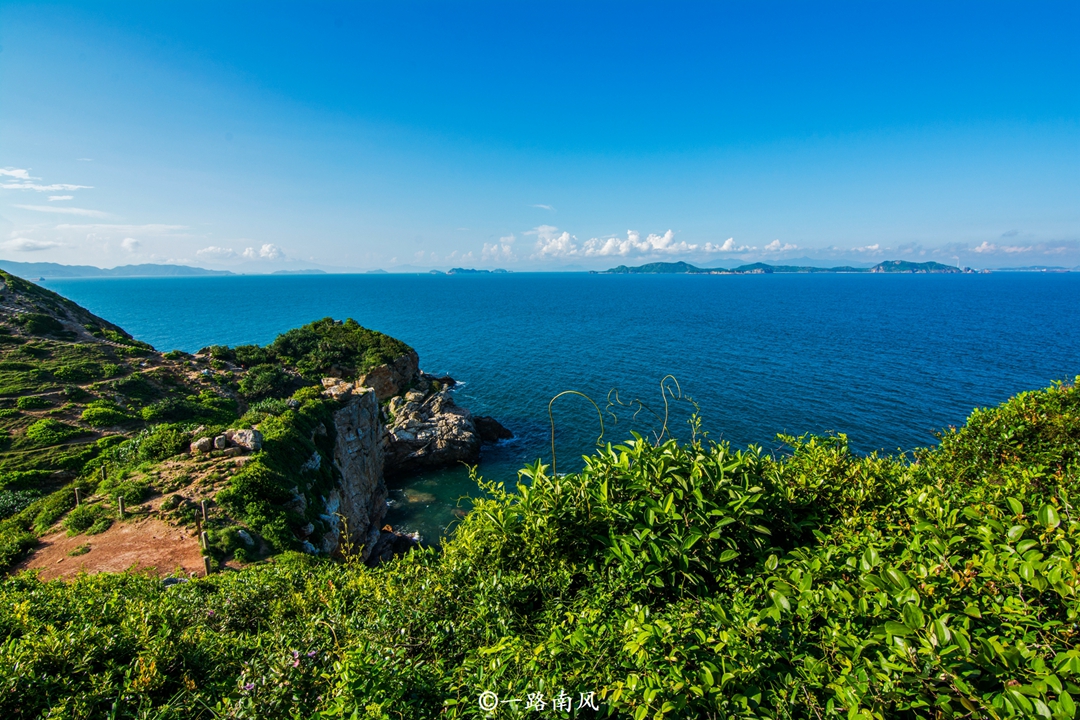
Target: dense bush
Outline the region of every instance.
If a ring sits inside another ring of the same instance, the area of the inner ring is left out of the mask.
[[[84,503],[76,507],[67,514],[62,523],[69,535],[76,535],[80,533],[97,534],[107,529],[112,523],[112,515],[105,507],[99,504],[88,504]]]
[[[775,457],[700,440],[651,444],[641,439],[599,449],[582,472],[556,476],[539,464],[526,469],[518,493],[491,485],[441,551],[420,550],[379,569],[292,556],[166,589],[157,581],[132,575],[86,577],[67,583],[43,583],[25,574],[0,583],[0,708],[6,716],[224,717],[487,718],[476,702],[484,690],[521,703],[500,705],[498,715],[535,716],[522,707],[530,694],[543,696],[547,713],[563,717],[775,718],[1074,717],[1080,685],[1080,653],[1077,649],[1080,521],[1073,503],[1080,479],[1080,389],[1057,386],[973,415],[968,426],[945,434],[939,446],[908,457],[857,457],[842,438],[787,438],[791,453]],[[282,441],[316,421],[311,405],[275,418]],[[602,709],[553,713],[552,700],[562,692],[575,704],[593,691]],[[260,480],[273,487],[290,454],[269,448]]]
[[[232,362],[246,368],[253,368],[273,364],[294,367],[307,378],[315,380],[335,372],[355,375],[383,363],[388,363],[410,351],[409,346],[394,338],[363,327],[350,318],[343,322],[326,318],[289,331],[279,336],[271,345],[264,347],[248,345],[231,348],[224,346],[213,346],[203,349],[215,360]]]
[[[54,445],[79,435],[83,432],[78,428],[53,419],[40,419],[28,427],[26,431],[26,438],[40,445]]]
[[[193,395],[182,398],[168,398],[148,405],[141,410],[141,416],[145,421],[154,423],[169,422],[195,421],[213,423],[227,423],[236,418],[237,406],[235,401],[218,395],[206,389],[198,395]]]
[[[279,364],[263,364],[253,367],[245,373],[239,382],[239,392],[245,399],[257,399],[272,395],[288,394],[289,389],[293,382],[293,378]]]
[[[97,400],[88,404],[81,415],[81,420],[92,427],[108,427],[118,425],[129,421],[133,419],[127,412],[114,403],[106,400]]]
[[[0,520],[7,518],[19,512],[24,509],[41,496],[41,492],[36,489],[5,489],[0,490]]]
[[[18,397],[16,404],[19,409],[38,409],[50,407],[53,403],[46,398],[40,396],[30,395]]]

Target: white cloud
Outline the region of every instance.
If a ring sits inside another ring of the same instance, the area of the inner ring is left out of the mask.
[[[101,211],[79,208],[65,207],[56,207],[18,204],[13,207],[39,212],[62,214],[76,215],[99,218],[104,218],[109,217],[109,214]]]
[[[998,253],[1017,254],[1031,252],[1039,248],[1035,246],[1000,246],[984,241],[982,244],[974,248],[973,251],[979,253]]]
[[[783,252],[798,249],[798,246],[793,244],[781,243],[777,238],[775,240],[765,245],[763,249],[766,252]]]
[[[674,240],[675,233],[670,229],[663,234],[650,234],[643,238],[638,231],[628,230],[625,238],[617,236],[602,238],[592,238],[582,243],[574,236],[553,226],[542,225],[524,234],[537,236],[534,258],[644,257],[662,257],[684,254],[708,254],[751,251],[757,248],[736,244],[732,237],[721,244],[707,243],[703,245]],[[786,246],[781,249],[794,249],[795,246]]]
[[[2,168],[0,171],[0,176],[12,177],[25,180],[36,179],[31,177],[27,169],[7,168]]]
[[[78,158],[77,161],[84,162],[90,162],[93,160],[90,158]]]
[[[555,210],[553,206],[544,204],[533,204],[532,207],[546,210],[551,211]]]
[[[489,244],[485,243],[482,251],[481,258],[486,261],[499,262],[512,262],[517,259],[510,244]]]
[[[207,260],[223,260],[234,259],[238,257],[237,253],[230,248],[226,248],[215,246],[209,246],[199,250],[195,253],[199,258]]]
[[[724,243],[718,246],[715,246],[710,243],[706,243],[706,249],[710,251],[719,252],[744,252],[756,249],[745,245],[737,245],[733,239],[734,238],[728,238]]]
[[[978,253],[985,253],[994,252],[997,250],[997,246],[984,240],[982,244],[972,250]]]
[[[70,195],[54,195],[47,198],[49,202],[70,200],[74,197]]]
[[[871,254],[880,254],[881,250],[880,244],[874,243],[876,244],[859,247],[852,248],[852,251],[855,252]]]
[[[263,244],[257,252],[252,246],[244,249],[242,256],[247,259],[260,259],[275,260],[284,258],[284,254],[279,247],[273,244]]]
[[[0,246],[7,250],[22,252],[34,252],[58,247],[62,244],[51,241],[43,241],[20,237],[17,237],[3,243]]]
[[[141,241],[135,238],[129,237],[124,239],[121,243],[121,247],[125,250],[129,252],[133,252],[138,249],[142,245]]]

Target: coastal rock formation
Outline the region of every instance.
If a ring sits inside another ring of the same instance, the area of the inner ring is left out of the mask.
[[[370,553],[365,557],[365,563],[372,568],[397,556],[404,555],[419,544],[419,533],[412,533],[408,534],[394,531],[388,526],[382,529],[377,540],[371,547]]]
[[[403,393],[420,378],[417,353],[410,348],[408,352],[398,357],[393,362],[377,366],[359,377],[356,384],[374,389],[378,401],[383,402],[392,397]]]
[[[510,439],[514,437],[513,433],[494,418],[490,416],[474,416],[474,424],[483,442],[488,443],[493,443],[505,439]]]
[[[470,412],[454,402],[445,388],[427,395],[417,390],[392,398],[387,406],[388,415],[383,437],[386,473],[391,476],[406,474],[424,469],[443,466],[457,462],[476,463],[479,458],[481,439]]]
[[[374,390],[342,381],[329,383],[324,379],[325,394],[340,400],[343,404],[333,415],[333,431],[336,435],[333,462],[340,474],[340,483],[324,500],[324,512],[321,517],[331,528],[322,537],[318,549],[312,543],[312,551],[319,549],[328,554],[340,548],[343,534],[347,532],[350,544],[365,545],[364,555],[365,559],[379,539],[381,525],[387,509],[387,490],[383,477],[383,455],[380,435],[379,408]]]

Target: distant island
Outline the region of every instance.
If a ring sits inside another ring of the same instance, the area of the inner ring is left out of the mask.
[[[464,274],[505,274],[510,272],[504,269],[493,269],[495,270],[464,268],[453,268],[446,272],[447,275]]]
[[[297,269],[293,270],[277,270],[270,274],[274,275],[323,275],[327,274],[325,271],[317,269]]]
[[[0,269],[22,278],[34,279],[39,278],[143,277],[231,276],[235,273],[181,265],[151,264],[125,265],[109,269],[83,265],[66,265],[48,262],[37,262],[31,263],[14,261],[0,260]]]
[[[897,273],[920,274],[969,274],[979,272],[985,273],[989,270],[977,271],[967,267],[960,268],[935,262],[918,263],[898,260],[882,262],[870,268],[859,268],[848,266],[825,268],[806,266],[771,265],[763,263],[755,263],[736,267],[731,269],[721,268],[700,268],[685,262],[659,262],[633,267],[623,265],[604,271],[598,274],[698,274],[721,275],[793,273]]]

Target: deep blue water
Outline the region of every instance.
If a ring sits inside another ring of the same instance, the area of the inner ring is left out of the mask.
[[[997,404],[1016,393],[1080,375],[1080,274],[1000,274],[982,275],[903,275],[615,276],[585,274],[247,276],[221,278],[50,280],[43,283],[162,350],[195,350],[210,344],[266,343],[285,330],[322,317],[351,318],[415,346],[426,372],[447,373],[464,383],[456,399],[475,413],[495,415],[519,437],[484,451],[481,475],[512,484],[522,463],[551,458],[546,404],[558,392],[571,389],[587,393],[602,407],[610,389],[618,388],[623,401],[637,397],[662,414],[659,381],[671,373],[700,407],[704,428],[712,437],[776,448],[776,433],[845,432],[858,451],[908,449],[933,443],[935,430],[961,423],[974,407]],[[452,521],[459,497],[477,492],[462,468],[414,479],[396,489],[390,522],[433,539]],[[566,396],[555,405],[559,470],[575,469],[600,433],[594,409],[579,397]],[[652,415],[620,409],[618,424],[608,423],[606,440],[625,440],[631,427],[648,432]],[[671,425],[683,436],[688,406],[673,405]]]

